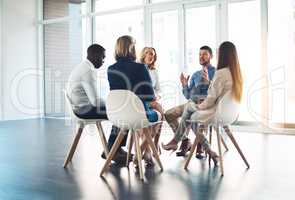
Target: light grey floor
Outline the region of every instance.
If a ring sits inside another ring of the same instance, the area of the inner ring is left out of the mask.
[[[89,127],[83,134],[72,162],[66,170],[61,167],[73,136],[70,125],[62,120],[50,119],[36,120],[29,120],[0,122],[0,200],[31,199],[44,200],[55,199],[166,199],[172,200],[177,199],[185,200],[190,199],[242,199],[246,200],[253,199],[295,199],[295,158],[294,154],[295,144],[295,137],[286,135],[270,135],[257,133],[235,132],[234,134],[251,166],[248,171],[232,144],[228,142],[230,150],[224,154],[224,160],[225,174],[223,178],[220,177],[218,168],[209,167],[207,161],[201,161],[193,158],[188,171],[183,170],[184,159],[175,157],[175,153],[169,156],[169,152],[164,152],[161,156],[164,167],[164,172],[160,173],[158,168],[145,170],[145,182],[141,183],[131,164],[130,170],[112,165],[109,173],[106,174],[104,180],[98,176],[104,160],[100,158],[101,147],[97,133],[94,127]],[[171,130],[165,126],[160,140],[165,143],[171,138],[172,134]],[[105,124],[105,128],[108,138],[109,124]],[[217,142],[215,136],[213,141]]]

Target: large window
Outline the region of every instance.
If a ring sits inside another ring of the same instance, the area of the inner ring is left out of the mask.
[[[166,108],[170,108],[176,105],[179,100],[179,89],[178,85],[179,75],[179,65],[178,56],[180,52],[178,46],[178,11],[167,11],[165,12],[153,13],[152,18],[152,29],[153,47],[156,49],[158,58],[157,65],[159,73],[161,90],[162,92],[162,105]]]
[[[95,31],[96,35],[95,36],[95,42],[104,46],[106,50],[106,54],[105,67],[109,66],[110,64],[114,63],[114,49],[117,38],[123,35],[130,35],[136,39],[136,49],[138,53],[143,47],[144,41],[143,13],[142,10],[136,10],[134,11],[111,14],[108,15],[98,16],[95,18],[96,22]]]
[[[295,123],[295,80],[295,58],[294,54],[295,50],[295,20],[294,16],[295,6],[294,1],[290,0],[284,0],[280,1],[272,0],[268,1],[269,8],[268,19],[269,23],[268,50],[268,64],[270,83],[270,118],[272,123]]]
[[[261,35],[260,4],[260,0],[255,0],[251,1],[242,2],[234,3],[230,3],[228,9],[229,40],[235,44],[237,49],[243,76],[244,80],[244,91],[242,101],[242,106],[239,120],[246,121],[255,121],[260,120],[260,118],[263,114],[261,109],[262,107],[261,84],[260,82],[263,78],[264,73],[262,72],[261,59]]]
[[[214,55],[216,47],[216,30],[215,26],[211,26],[216,24],[215,21],[215,6],[210,6],[207,7],[190,8],[186,10],[186,30],[185,35],[186,33],[186,63],[187,73],[192,74],[196,71],[201,69],[199,62],[199,51],[200,47],[206,45],[211,47]],[[215,67],[215,63],[216,54],[213,58],[212,63]]]
[[[107,79],[107,67],[115,62],[114,55],[115,49],[115,45],[117,38],[123,35],[130,35],[136,39],[136,49],[137,53],[139,53],[144,44],[144,35],[143,18],[143,14],[142,10],[135,10],[135,11],[115,13],[101,16],[97,16],[95,19],[96,23],[95,24],[95,42],[103,46],[106,50],[106,55],[105,62],[103,66],[99,71],[98,76],[99,83],[98,88],[100,88],[100,92],[102,96],[102,98],[106,98],[107,94],[109,90],[109,87]]]
[[[272,123],[295,124],[295,97],[294,93],[295,59],[293,55],[295,51],[295,23],[294,16],[295,8],[293,0],[253,0],[207,1],[193,0],[187,1],[175,0],[49,0],[43,0],[43,15],[45,76],[45,106],[46,115],[53,116],[63,115],[64,109],[64,103],[62,91],[72,67],[86,57],[86,47],[93,43],[98,43],[106,48],[106,58],[104,66],[98,71],[100,93],[106,98],[108,91],[106,68],[114,62],[114,49],[117,37],[124,35],[132,35],[136,40],[136,46],[138,55],[144,46],[153,46],[158,54],[157,66],[159,73],[162,93],[161,100],[164,107],[166,109],[185,102],[181,89],[179,78],[180,73],[192,74],[197,70],[201,69],[198,58],[199,48],[205,44],[212,48],[214,56],[212,63],[216,67],[217,49],[221,42],[227,40],[231,41],[236,45],[244,78],[244,92],[239,121],[261,122],[265,120]]]
[[[96,0],[95,3],[95,11],[104,11],[116,9],[120,9],[120,8],[136,6],[143,4],[143,0]]]
[[[45,78],[45,114],[48,116],[63,116],[65,109],[65,104],[63,91],[65,88],[68,77],[73,67],[81,62],[83,53],[83,45],[82,20],[74,21],[61,23],[51,24],[44,26],[44,56]]]

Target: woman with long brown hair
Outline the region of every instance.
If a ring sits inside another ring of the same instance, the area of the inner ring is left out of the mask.
[[[234,100],[240,102],[242,98],[243,88],[243,80],[242,76],[238,57],[235,45],[228,41],[221,43],[219,48],[217,70],[211,83],[208,90],[208,95],[202,103],[198,104],[192,101],[187,105],[183,113],[181,121],[174,138],[167,144],[165,145],[162,144],[163,149],[167,150],[171,150],[176,151],[178,143],[182,138],[184,134],[185,130],[190,124],[186,120],[191,119],[194,121],[198,121],[204,124],[208,123],[212,119],[213,119],[216,113],[216,109],[220,100],[227,92],[231,92]],[[217,164],[217,154],[211,150],[210,146],[206,138],[201,133],[200,137],[202,145],[207,153],[210,155],[214,162],[214,164]]]

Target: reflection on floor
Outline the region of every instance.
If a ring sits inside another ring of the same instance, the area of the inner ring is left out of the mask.
[[[95,127],[89,127],[83,134],[72,162],[66,170],[62,168],[63,161],[72,139],[72,127],[63,120],[49,119],[37,120],[30,120],[0,122],[0,199],[36,199],[40,200],[59,199],[145,199],[231,199],[294,199],[295,159],[294,155],[295,137],[284,135],[269,135],[257,133],[248,133],[244,132],[234,133],[251,166],[250,170],[246,170],[245,165],[231,143],[227,140],[230,150],[224,154],[225,176],[221,179],[218,168],[209,168],[207,160],[201,161],[193,158],[189,166],[189,171],[183,170],[184,159],[175,157],[175,153],[169,156],[169,152],[163,152],[161,156],[164,167],[164,172],[160,173],[158,167],[145,170],[145,183],[140,182],[131,163],[130,169],[113,165],[103,179],[98,176],[104,160],[100,158],[101,148]],[[171,130],[166,126],[161,137],[162,142],[167,142],[172,136]],[[109,133],[109,124],[105,124],[106,133]],[[216,138],[214,138],[215,145],[216,147]]]

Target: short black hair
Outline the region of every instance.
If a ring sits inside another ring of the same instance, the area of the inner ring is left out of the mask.
[[[212,49],[208,46],[204,45],[206,46],[203,46],[199,49],[202,50],[207,50],[210,54],[212,57],[213,55]]]
[[[100,46],[102,45],[97,44],[93,44],[89,46],[87,50],[87,57],[93,57],[97,55],[102,55],[105,51],[104,47]]]

